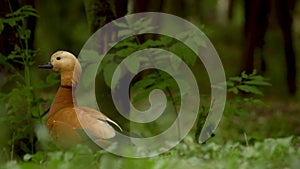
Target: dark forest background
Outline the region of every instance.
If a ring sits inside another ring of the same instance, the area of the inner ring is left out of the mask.
[[[1,6],[1,16],[16,10],[23,5],[30,5],[38,10],[38,18],[31,16],[26,21],[26,25],[31,31],[31,37],[29,43],[29,47],[40,51],[37,61],[46,60],[50,54],[59,49],[63,49],[78,54],[84,44],[90,35],[105,24],[115,19],[131,13],[152,11],[163,12],[173,14],[184,18],[203,29],[214,45],[219,53],[225,67],[228,76],[235,75],[244,70],[251,72],[254,68],[271,78],[274,90],[269,94],[296,93],[297,78],[297,47],[299,42],[298,23],[298,6],[295,0],[282,1],[278,0],[253,1],[247,0],[189,0],[185,1],[179,0],[175,2],[168,0],[154,1],[116,0],[98,1],[94,0],[78,1],[71,2],[67,1],[53,1],[15,0],[13,1],[3,0]],[[1,53],[7,55],[12,51],[16,40],[16,31],[4,24],[4,30],[1,35]],[[234,68],[230,65],[235,62]]]

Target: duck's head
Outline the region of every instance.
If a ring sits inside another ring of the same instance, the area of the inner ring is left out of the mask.
[[[56,72],[59,72],[61,75],[61,84],[65,86],[69,86],[76,85],[79,81],[81,73],[81,68],[80,64],[78,60],[74,55],[69,52],[65,51],[56,51],[51,57],[50,62],[46,63],[48,64],[39,65],[39,68],[42,68],[51,69]]]

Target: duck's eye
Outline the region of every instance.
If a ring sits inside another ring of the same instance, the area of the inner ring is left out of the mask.
[[[61,60],[61,57],[57,57],[56,60]]]

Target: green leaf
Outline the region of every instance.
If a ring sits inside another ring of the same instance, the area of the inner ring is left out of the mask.
[[[119,50],[115,53],[115,55],[125,57],[133,53],[136,49],[131,47],[127,47],[129,48],[126,48]]]
[[[240,85],[236,87],[238,88],[238,89],[247,93],[258,94],[259,95],[263,95],[263,94],[258,88],[254,86],[244,85]]]
[[[20,19],[12,18],[8,18],[3,21],[9,25],[9,26],[13,27],[17,25],[17,21]]]
[[[142,33],[147,31],[150,27],[152,30],[151,22],[152,24],[152,18],[149,18],[146,17],[142,18],[138,20],[132,24],[132,28],[134,28],[134,31],[138,33]]]
[[[242,78],[238,76],[236,77],[231,77],[230,76],[229,81],[237,82],[241,82],[242,80]]]
[[[156,28],[152,26],[145,26],[144,28],[138,31],[138,34],[141,34],[150,32],[154,30]]]
[[[229,92],[231,92],[235,94],[238,94],[238,88],[236,87],[231,87],[233,88],[229,88],[228,91]]]
[[[164,43],[164,46],[168,46],[170,44],[174,41],[172,38],[164,36],[160,36],[160,40],[163,45]]]
[[[118,65],[115,63],[113,62],[108,64],[104,67],[103,71],[104,75],[104,79],[107,85],[108,86],[112,88],[110,89],[114,89],[116,87],[114,86],[110,86],[112,85],[111,83],[113,75]],[[119,75],[120,77],[121,72],[117,72]],[[116,85],[115,83],[114,85]]]
[[[195,64],[197,57],[192,50],[188,49],[187,47],[180,43],[176,43],[174,44],[168,49],[183,60],[187,65],[192,66]]]
[[[85,64],[97,63],[100,60],[101,56],[94,50],[82,50],[80,54],[85,57],[81,57],[79,61],[80,61],[80,63],[84,65]]]
[[[192,40],[193,39],[195,43],[196,45],[197,43],[197,46],[207,47],[206,40],[205,42],[204,38],[197,36],[193,36]]]
[[[25,5],[21,7],[17,10],[11,13],[7,14],[6,13],[6,17],[10,17],[20,19],[24,19],[25,17],[32,16],[39,17],[38,13],[37,15],[37,10],[35,9],[30,5]]]
[[[234,85],[235,84],[231,81],[228,81],[226,82],[228,87],[233,87]]]
[[[85,87],[89,87],[93,82],[94,84],[95,77],[92,76],[95,74],[95,64],[91,64],[87,66],[83,69],[84,71],[84,76],[82,76],[81,82]]]
[[[117,27],[124,28],[128,28],[129,27],[127,23],[121,22],[113,21],[113,24],[117,26]]]
[[[270,79],[268,79],[264,77],[259,75],[254,75],[256,76],[251,76],[250,75],[249,80],[262,81],[266,82]]]
[[[157,79],[150,78],[146,78],[148,77],[144,78],[141,80],[135,83],[133,87],[131,88],[134,90],[136,90],[143,89],[152,85],[155,84],[156,80]]]
[[[143,100],[148,97],[149,97],[150,92],[155,89],[155,87],[151,87],[149,88],[148,88],[142,91],[136,95],[135,95],[133,99],[133,103]]]
[[[253,71],[249,76],[255,76],[257,74],[257,70],[255,68]]]
[[[245,71],[244,70],[241,74],[241,77],[245,79],[248,79],[249,76],[247,75]]]
[[[134,49],[136,49],[139,45],[136,43],[130,41],[126,39],[125,41],[122,41],[118,43],[113,47],[118,49],[119,48],[126,47],[130,47]]]
[[[133,35],[133,31],[129,29],[123,29],[119,31],[118,32],[118,37],[122,37],[129,36]]]
[[[160,41],[156,40],[149,39],[141,45],[141,48],[158,47],[159,47],[164,44]]]
[[[103,155],[100,160],[100,164],[99,168],[104,169],[109,169],[107,168],[114,169],[120,169],[121,167],[122,162],[121,158],[119,158],[115,156],[114,156],[111,154],[105,154],[107,155]]]
[[[124,60],[124,64],[125,64],[127,69],[133,74],[137,74],[138,71],[140,67],[140,61],[139,57],[134,58],[132,57],[128,57]]]
[[[252,81],[248,81],[242,82],[247,85],[264,86],[271,86],[271,84],[267,82],[263,81],[255,80],[250,80]]]

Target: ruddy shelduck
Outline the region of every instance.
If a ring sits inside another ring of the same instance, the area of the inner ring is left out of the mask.
[[[91,135],[96,139],[101,140],[106,140],[115,137],[116,133],[115,129],[109,124],[113,124],[120,128],[119,125],[100,112],[94,109],[87,107],[78,107],[74,98],[72,90],[75,89],[77,84],[79,83],[82,70],[79,62],[77,58],[72,54],[68,52],[64,51],[57,51],[52,55],[50,60],[47,64],[39,65],[39,68],[44,68],[51,69],[56,72],[60,73],[61,79],[61,83],[54,99],[50,108],[48,117],[47,122],[47,126],[50,134],[54,142],[58,147],[65,148],[69,148],[75,145],[80,143],[84,143],[84,138],[82,137],[82,133],[78,132],[78,131],[83,129]]]

